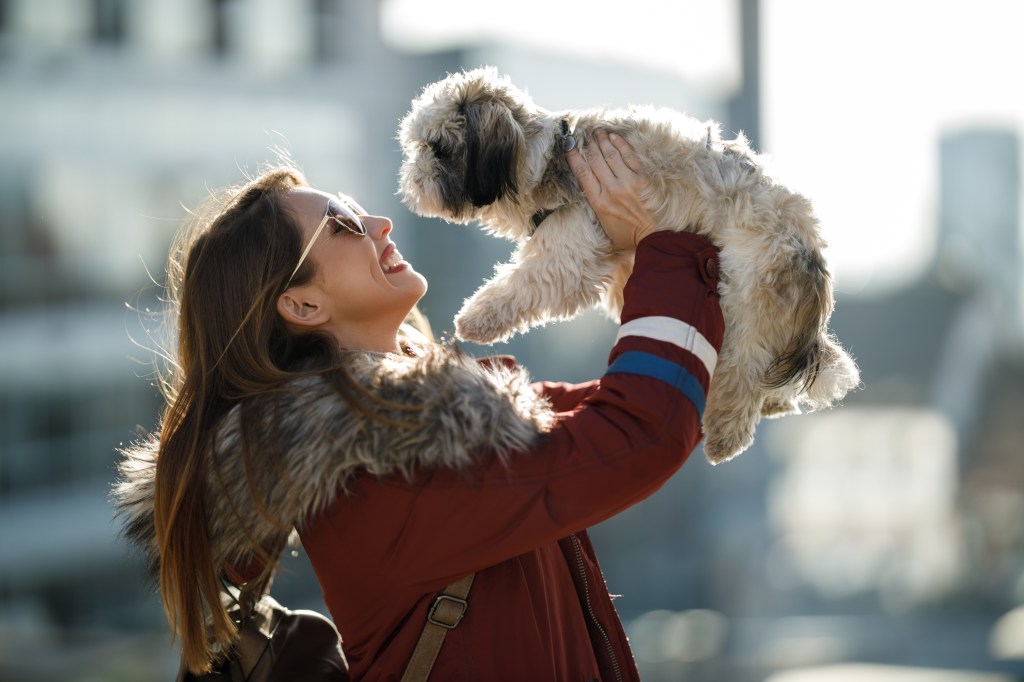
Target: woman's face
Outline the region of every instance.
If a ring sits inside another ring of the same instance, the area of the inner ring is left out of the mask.
[[[389,218],[369,215],[354,200],[308,188],[296,188],[288,192],[285,203],[301,227],[303,248],[311,246],[306,259],[314,265],[315,273],[311,281],[301,286],[288,287],[299,297],[304,296],[321,308],[318,312],[330,321],[323,326],[337,336],[344,346],[352,348],[368,347],[356,339],[365,334],[398,327],[427,289],[426,279],[405,262],[391,240],[392,222]],[[365,226],[366,236],[358,235],[346,228],[346,224],[358,229],[358,222]],[[329,206],[331,216],[310,246],[311,240],[327,214]]]

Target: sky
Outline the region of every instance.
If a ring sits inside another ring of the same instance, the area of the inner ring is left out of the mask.
[[[1022,86],[1024,3],[1013,0],[860,0],[853,2],[810,0],[761,0],[762,147],[775,177],[812,199],[830,247],[827,253],[841,293],[883,293],[916,278],[935,255],[938,177],[938,146],[941,133],[984,126],[1024,131],[1024,90]],[[385,0],[381,24],[386,39],[412,49],[434,49],[471,42],[495,41],[542,50],[619,61],[673,74],[708,91],[726,94],[738,85],[738,0],[629,0],[628,4],[545,0],[520,0],[514,5],[473,0]]]

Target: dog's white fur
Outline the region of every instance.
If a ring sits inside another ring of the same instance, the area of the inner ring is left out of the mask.
[[[648,107],[551,112],[535,105],[530,97],[490,67],[454,74],[425,88],[401,123],[399,134],[404,156],[399,188],[407,205],[417,214],[463,223],[480,220],[485,230],[518,243],[511,262],[497,266],[496,275],[467,300],[456,318],[456,333],[460,338],[489,344],[552,319],[566,319],[599,302],[616,319],[621,306],[622,288],[632,268],[632,253],[615,252],[570,171],[562,148],[564,120],[581,145],[599,128],[622,135],[633,146],[651,180],[643,198],[660,225],[705,234],[720,250],[720,297],[727,330],[703,416],[706,455],[713,463],[723,462],[749,447],[759,418],[828,407],[860,382],[857,366],[826,330],[834,302],[831,281],[822,252],[825,245],[809,200],[769,178],[744,138],[722,140],[717,122],[701,122],[671,109]],[[554,211],[535,229],[531,218],[540,212]]]

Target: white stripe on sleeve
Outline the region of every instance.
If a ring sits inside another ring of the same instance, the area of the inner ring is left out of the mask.
[[[711,344],[695,327],[675,318],[663,316],[651,316],[635,319],[621,326],[616,338],[616,343],[625,336],[640,336],[671,343],[694,354],[704,364],[709,376],[713,376],[717,361],[718,354]]]

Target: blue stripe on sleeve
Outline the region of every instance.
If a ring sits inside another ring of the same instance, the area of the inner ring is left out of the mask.
[[[651,377],[667,383],[675,388],[688,398],[697,410],[698,415],[702,418],[705,407],[705,396],[703,388],[698,380],[683,367],[661,357],[649,353],[637,351],[627,351],[620,354],[607,369],[606,374],[619,373],[627,373]]]

